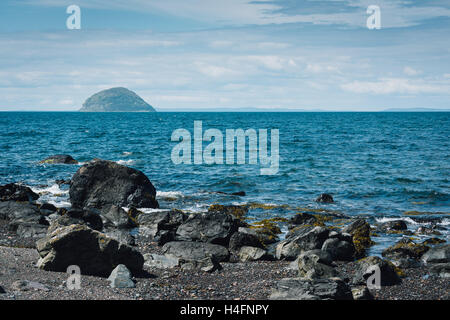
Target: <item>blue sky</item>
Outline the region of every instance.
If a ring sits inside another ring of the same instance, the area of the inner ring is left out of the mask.
[[[234,110],[238,108],[256,108],[268,110],[352,110],[369,111],[390,108],[427,108],[450,109],[450,2],[446,0],[290,0],[272,1],[222,0],[128,0],[1,0],[0,8],[0,110],[78,110],[86,98],[100,90],[117,86],[124,86],[134,91],[159,110]],[[81,7],[81,30],[67,30],[66,25],[66,8],[73,3]],[[381,9],[381,30],[369,30],[366,26],[368,5],[378,5]]]

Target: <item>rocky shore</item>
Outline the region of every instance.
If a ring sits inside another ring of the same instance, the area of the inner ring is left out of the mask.
[[[248,219],[249,205],[230,205],[212,204],[206,212],[194,214],[175,209],[169,210],[160,209],[156,196],[156,189],[142,172],[113,162],[96,159],[81,166],[70,181],[70,208],[58,208],[48,203],[39,203],[39,196],[26,186],[15,184],[0,186],[0,299],[164,299],[243,299],[344,300],[397,299],[446,300],[450,299],[450,246],[446,241],[434,236],[438,230],[419,230],[430,235],[424,240],[418,241],[402,220],[385,222],[373,227],[363,218],[356,218],[330,212],[310,212],[301,209],[289,219],[282,217],[257,221]],[[384,250],[382,256],[367,256],[368,249],[374,244],[373,235],[394,233],[403,235],[402,239]],[[67,273],[68,266],[76,266],[81,272],[80,289],[70,289],[72,275]],[[44,160],[48,163],[74,163],[70,157],[57,155]],[[369,285],[375,269],[379,271],[381,288],[374,288]],[[321,194],[316,201],[325,205],[334,201],[331,195]],[[281,224],[290,231],[280,240]],[[143,212],[142,208],[152,208],[150,212]]]

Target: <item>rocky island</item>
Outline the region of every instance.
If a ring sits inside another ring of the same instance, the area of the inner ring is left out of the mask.
[[[157,112],[154,108],[135,93],[132,91],[122,87],[118,87],[101,91],[93,95],[86,100],[79,111],[82,112]]]

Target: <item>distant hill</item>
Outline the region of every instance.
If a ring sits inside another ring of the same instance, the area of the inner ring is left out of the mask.
[[[82,112],[157,112],[154,108],[135,93],[134,92],[122,87],[118,87],[101,91],[93,95],[86,100],[79,111]]]

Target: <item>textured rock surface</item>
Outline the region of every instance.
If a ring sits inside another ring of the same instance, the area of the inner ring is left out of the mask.
[[[155,112],[155,109],[141,98],[134,92],[122,87],[118,87],[101,91],[93,95],[86,100],[80,110],[82,112]]]
[[[79,169],[72,178],[69,192],[70,196],[70,200],[74,208],[82,208],[89,207],[101,209],[109,205],[115,205],[120,207],[155,208],[159,206],[155,198],[156,194],[156,190],[150,181],[141,171],[121,165],[111,161],[99,160],[89,162]]]

